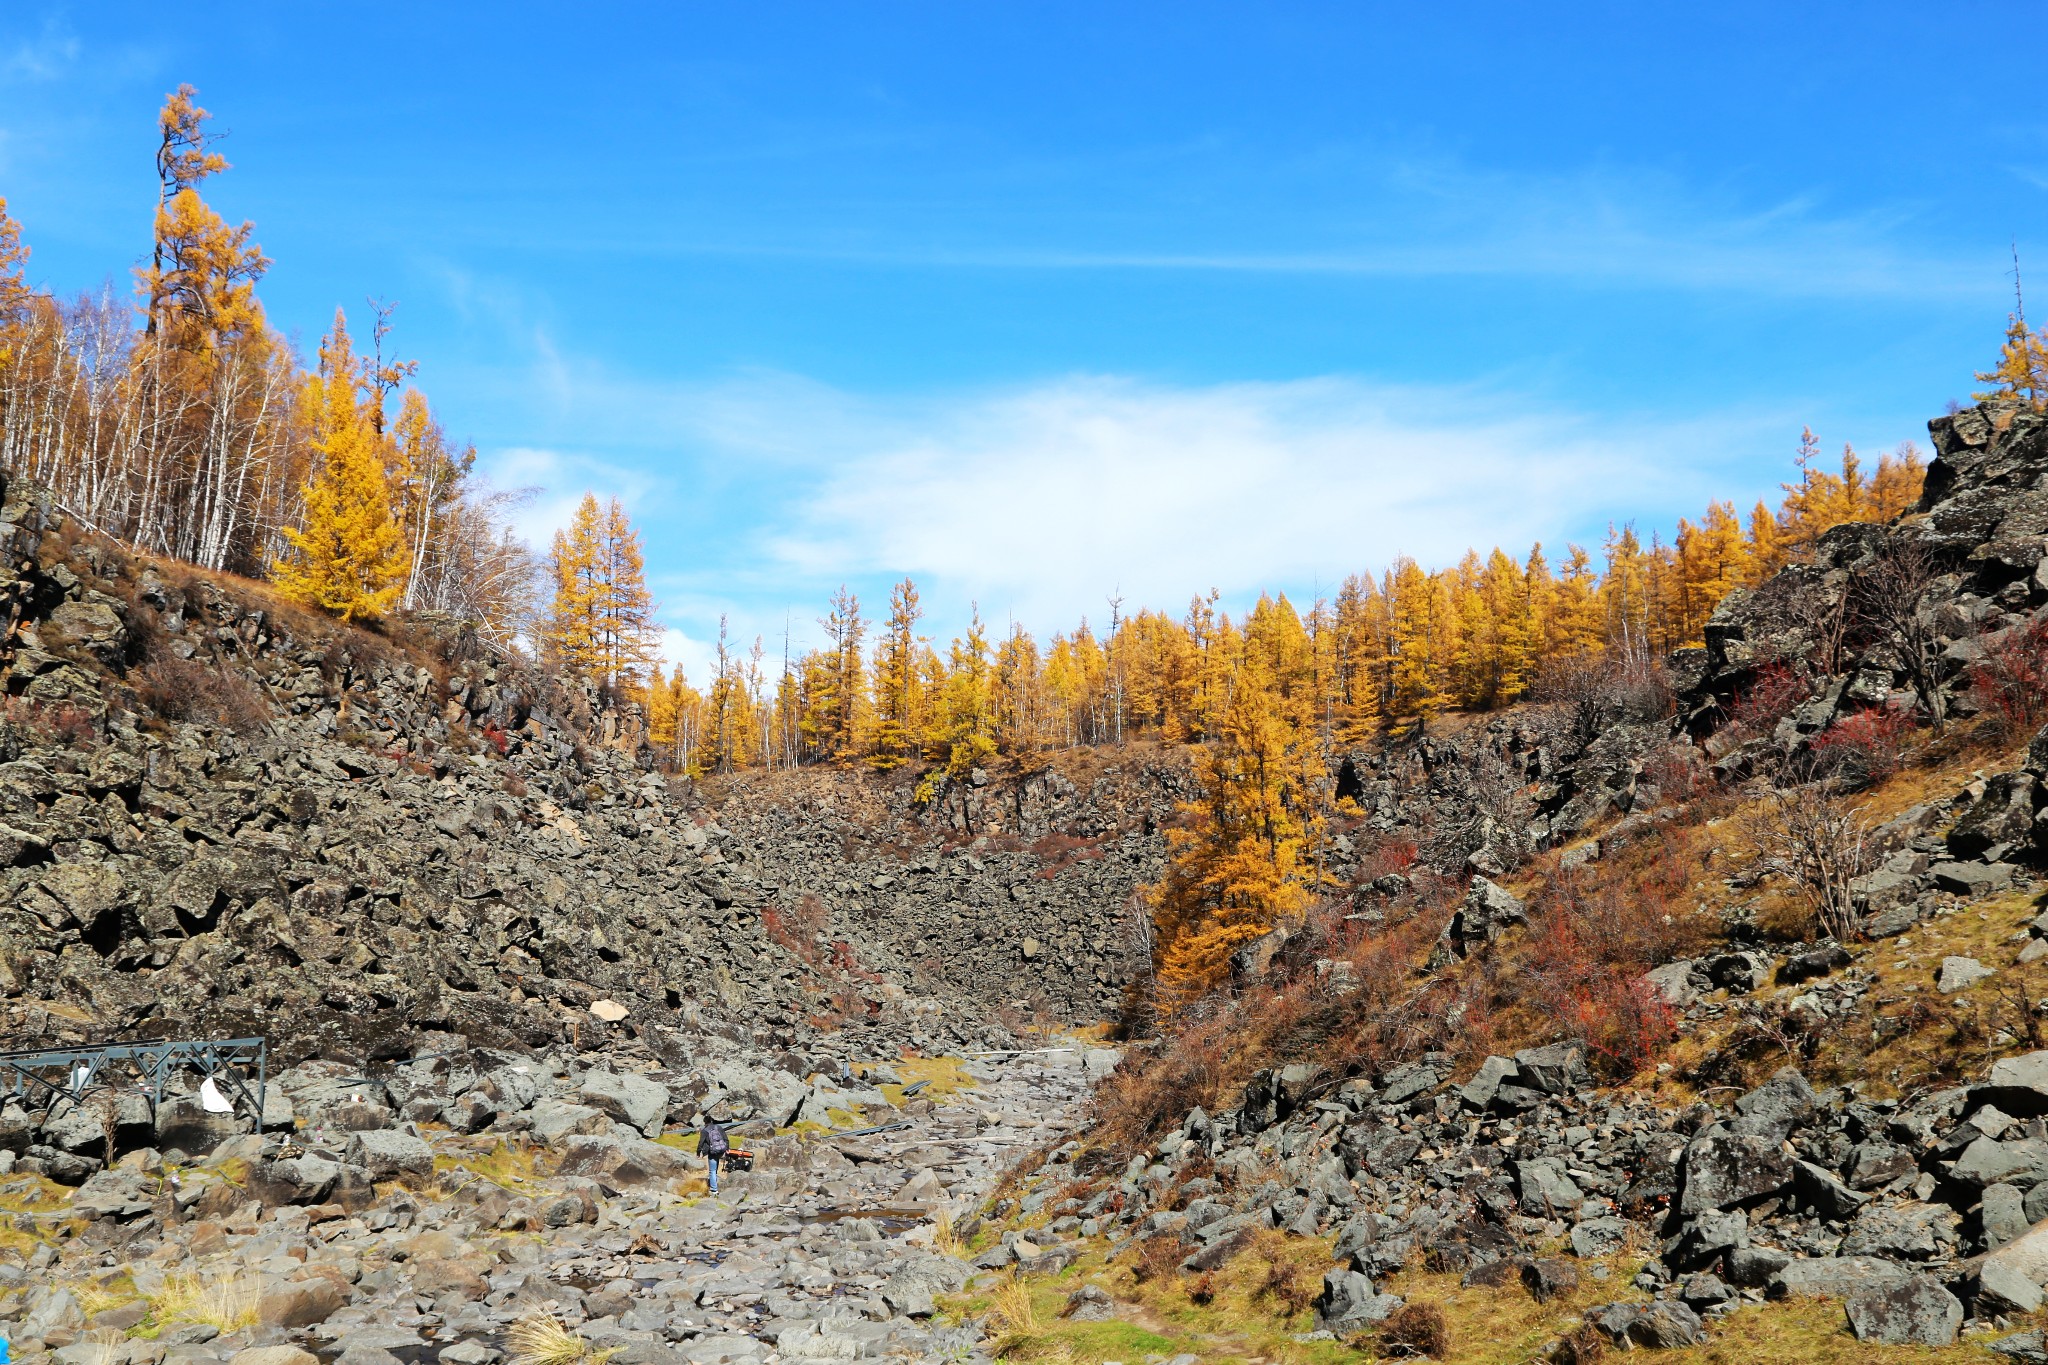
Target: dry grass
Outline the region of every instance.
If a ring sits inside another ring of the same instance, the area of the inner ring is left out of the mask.
[[[105,1281],[89,1282],[71,1286],[70,1290],[87,1318],[135,1300],[139,1295],[124,1275]]]
[[[476,1179],[487,1181],[516,1194],[531,1194],[536,1192],[538,1148],[501,1142],[485,1153],[466,1152],[436,1157],[434,1167],[436,1176],[457,1187]]]
[[[239,1271],[209,1279],[190,1272],[168,1275],[162,1288],[148,1297],[151,1319],[160,1324],[179,1321],[211,1325],[224,1335],[257,1325],[261,1280],[254,1272]]]
[[[966,1242],[959,1236],[950,1211],[940,1211],[935,1219],[930,1243],[933,1250],[942,1255],[964,1259],[970,1254]]]
[[[580,1362],[599,1365],[615,1353],[615,1349],[595,1350],[551,1315],[535,1314],[516,1321],[506,1334],[512,1365],[576,1365]]]
[[[903,1090],[921,1080],[929,1083],[914,1098],[930,1099],[935,1103],[942,1103],[978,1086],[979,1082],[964,1071],[965,1059],[957,1056],[943,1056],[928,1058],[903,1058],[889,1063],[890,1069],[901,1078],[900,1083],[876,1086],[892,1105],[900,1107],[904,1102]]]

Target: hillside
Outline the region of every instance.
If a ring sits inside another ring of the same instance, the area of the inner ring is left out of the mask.
[[[259,1264],[273,1299],[310,1274],[273,1263],[289,1242],[348,1286],[320,1313],[221,1329],[223,1342],[336,1344],[419,1298],[440,1305],[401,1345],[478,1365],[529,1308],[636,1362],[873,1354],[1334,1359],[1425,1352],[1447,1360],[1586,1360],[1628,1344],[1696,1358],[1854,1360],[1898,1342],[2040,1359],[2048,1152],[2048,904],[2048,422],[2028,408],[1986,404],[1932,422],[1937,457],[1913,512],[1824,533],[1810,558],[1722,599],[1697,648],[1553,674],[1536,703],[1407,725],[1326,754],[1334,804],[1313,832],[1314,904],[1233,953],[1226,988],[1191,1002],[1157,989],[1141,888],[1159,882],[1213,773],[1189,747],[1149,742],[980,765],[958,783],[824,767],[687,780],[656,771],[626,718],[429,618],[370,632],[302,612],[251,583],[154,562],[81,530],[24,483],[5,492],[7,714],[0,732],[0,1006],[17,1043],[264,1033],[286,1069],[270,1137],[222,1138],[183,1098],[166,1115],[7,1106],[0,1138],[34,1231],[16,1250],[74,1289],[0,1296],[47,1344],[180,1321],[134,1267],[155,1256],[216,1279]],[[823,1224],[752,1222],[742,1200],[705,1202],[673,1145],[716,1104],[770,1155],[750,1187],[815,1215],[899,1213],[846,1265],[860,1304],[805,1298]],[[1121,1067],[1104,1051],[1013,1056],[1065,1029],[1114,1021],[1133,1037]],[[399,1225],[465,1228],[401,1263],[378,1260],[377,1236]],[[536,1231],[551,1244],[549,1281],[498,1279]],[[484,1215],[443,1175],[484,1170],[505,1196]],[[140,1306],[125,1326],[84,1311],[86,1283]],[[652,1300],[672,1281],[710,1313],[689,1323]],[[715,1239],[726,1280],[690,1268],[687,1239]],[[442,1289],[442,1262],[470,1265],[478,1291]]]

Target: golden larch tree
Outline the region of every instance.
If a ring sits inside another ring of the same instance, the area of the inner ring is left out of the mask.
[[[1198,762],[1201,797],[1182,809],[1189,825],[1168,831],[1171,855],[1166,874],[1151,890],[1160,1007],[1167,1013],[1225,981],[1235,949],[1281,924],[1299,919],[1310,904],[1314,874],[1311,853],[1322,801],[1322,762],[1312,728],[1289,714],[1263,650],[1245,649],[1214,741],[1204,746]]]
[[[302,526],[282,533],[291,549],[273,565],[275,583],[286,594],[346,621],[377,619],[398,605],[410,564],[408,546],[394,510],[386,446],[370,422],[344,319],[338,311],[333,329],[320,348],[319,372],[307,381],[304,399],[317,464],[305,488]]]

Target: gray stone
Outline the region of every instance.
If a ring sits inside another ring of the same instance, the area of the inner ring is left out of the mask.
[[[1325,1272],[1323,1292],[1315,1303],[1315,1319],[1317,1326],[1337,1330],[1359,1327],[1384,1318],[1390,1310],[1381,1313],[1379,1300],[1384,1296],[1377,1295],[1370,1279],[1358,1272],[1339,1268]]]
[[[1621,1249],[1627,1243],[1630,1226],[1626,1219],[1615,1216],[1604,1216],[1586,1219],[1574,1225],[1568,1236],[1573,1254],[1585,1258],[1595,1258],[1605,1256]]]
[[[1763,1084],[1738,1098],[1734,1104],[1739,1114],[1766,1125],[1771,1133],[1781,1140],[1810,1121],[1816,1112],[1816,1097],[1810,1085],[1796,1068],[1786,1067],[1777,1072]]]
[[[1980,1222],[1987,1250],[1995,1250],[2023,1236],[2030,1226],[2024,1210],[2024,1198],[2021,1189],[1999,1181],[1985,1187],[1982,1194]]]
[[[1957,1239],[1957,1215],[1944,1205],[1910,1203],[1901,1205],[1873,1204],[1856,1217],[1838,1252],[1844,1257],[1873,1256],[1899,1260],[1927,1261],[1954,1247]]]
[[[1686,1215],[1727,1207],[1771,1195],[1791,1184],[1796,1174],[1794,1163],[1778,1144],[1759,1137],[1713,1134],[1696,1138],[1687,1146],[1684,1159],[1684,1187],[1679,1210]]]
[[[2002,1262],[1988,1261],[1979,1267],[1977,1279],[1977,1296],[1980,1312],[1987,1309],[1993,1313],[2012,1314],[2031,1313],[2040,1307],[2044,1297],[2042,1287],[2032,1281],[2014,1265]]]
[[[651,1138],[659,1135],[668,1115],[671,1099],[667,1087],[638,1075],[593,1070],[585,1074],[579,1094],[585,1104],[640,1130],[644,1136]]]
[[[1778,1274],[1776,1284],[1787,1296],[1845,1298],[1854,1293],[1904,1283],[1913,1273],[1897,1263],[1877,1257],[1850,1256],[1800,1259],[1791,1260]]]
[[[1695,965],[1688,960],[1658,966],[1645,974],[1645,979],[1663,1003],[1671,1008],[1682,1010],[1700,1000],[1701,991],[1695,981]]]
[[[1459,1088],[1459,1094],[1464,1103],[1474,1109],[1483,1111],[1491,1105],[1501,1084],[1516,1079],[1519,1074],[1517,1064],[1509,1058],[1489,1055],[1481,1064],[1472,1080]]]
[[[1950,1166],[1950,1174],[1956,1181],[1980,1186],[2004,1182],[2027,1190],[2048,1180],[2048,1140],[2028,1138],[2000,1141],[1987,1137],[1978,1137]]]
[[[597,1109],[588,1106],[568,1104],[550,1099],[534,1104],[530,1117],[531,1131],[536,1141],[554,1147],[570,1136],[604,1134],[610,1131],[612,1122],[609,1116]]]
[[[1844,1305],[1849,1324],[1859,1340],[1882,1345],[1944,1347],[1954,1343],[1963,1318],[1962,1304],[1937,1281],[1928,1276],[1913,1276],[1900,1283],[1850,1294]]]
[[[367,1170],[373,1180],[386,1180],[402,1175],[427,1176],[432,1174],[434,1158],[432,1147],[420,1138],[398,1129],[356,1131],[349,1136],[345,1151],[346,1160]]]
[[[1780,1249],[1756,1246],[1746,1246],[1729,1251],[1725,1261],[1726,1274],[1735,1285],[1748,1288],[1761,1288],[1767,1285],[1790,1264],[1791,1257]]]
[[[2013,867],[2005,863],[1968,863],[1944,862],[1935,864],[1929,871],[1938,888],[1955,894],[1972,898],[1984,896],[2008,889],[2012,882]]]
[[[1576,1211],[1584,1201],[1584,1194],[1566,1173],[1564,1163],[1558,1158],[1515,1159],[1512,1164],[1523,1211],[1531,1216],[1550,1218]]]
[[[1978,1092],[1989,1102],[2010,1113],[2028,1117],[2048,1114],[2048,1049],[2001,1059],[1993,1063],[1986,1085]]]
[[[1563,1042],[1517,1052],[1514,1059],[1519,1071],[1517,1083],[1548,1095],[1565,1095],[1591,1084],[1591,1077],[1586,1067],[1584,1045],[1576,1042]]]
[[[2048,1338],[2044,1338],[2043,1329],[2033,1328],[2000,1338],[1989,1343],[1989,1350],[2025,1365],[2048,1365]]]
[[[1995,974],[1993,970],[1975,959],[1962,956],[1948,956],[1943,959],[1937,978],[1937,989],[1944,994],[1955,994]]]
[[[1699,1343],[1705,1339],[1703,1326],[1697,1313],[1679,1301],[1664,1299],[1642,1306],[1626,1329],[1627,1339],[1637,1345],[1652,1349],[1675,1349]]]

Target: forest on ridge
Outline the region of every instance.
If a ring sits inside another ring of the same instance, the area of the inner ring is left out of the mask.
[[[64,300],[30,286],[23,233],[0,198],[0,468],[38,483],[87,528],[198,569],[262,579],[304,606],[362,626],[417,615],[458,623],[627,720],[614,736],[683,777],[828,764],[914,774],[923,801],[996,759],[1031,761],[1051,750],[1141,740],[1199,746],[1202,791],[1157,897],[1164,958],[1185,982],[1213,982],[1230,947],[1301,908],[1316,891],[1303,859],[1308,831],[1332,805],[1330,756],[1451,711],[1491,711],[1538,693],[1546,678],[1581,665],[1651,668],[1670,650],[1695,643],[1725,597],[1805,557],[1831,527],[1898,516],[1919,498],[1924,465],[1911,442],[1869,461],[1847,446],[1832,459],[1803,431],[1778,505],[1715,502],[1667,536],[1615,525],[1598,548],[1469,551],[1458,564],[1432,569],[1404,556],[1306,605],[1270,595],[1234,619],[1210,591],[1176,614],[1148,605],[1038,637],[1018,624],[997,635],[976,609],[966,632],[942,644],[922,632],[925,606],[908,576],[873,610],[842,586],[818,620],[824,643],[796,654],[719,635],[709,676],[693,680],[661,661],[659,617],[628,508],[587,495],[543,556],[519,542],[506,522],[517,495],[486,488],[474,474],[475,450],[451,439],[416,380],[418,363],[392,354],[391,308],[377,303],[360,341],[339,310],[308,365],[268,321],[257,289],[270,265],[247,222],[232,226],[202,195],[227,168],[189,85],[167,97],[156,130],[157,207],[131,297],[108,287]],[[2016,308],[1986,393],[2040,402],[2048,391],[2048,344]]]

